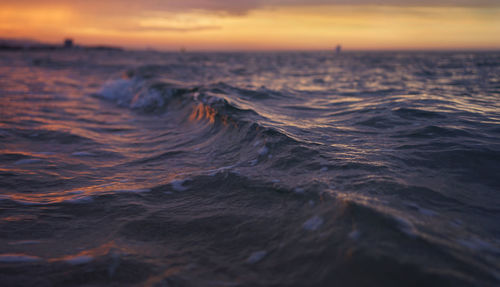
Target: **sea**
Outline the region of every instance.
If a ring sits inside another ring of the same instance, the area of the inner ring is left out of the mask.
[[[62,51],[0,51],[0,286],[500,286],[500,52],[271,52],[210,53],[206,52],[104,51],[71,49]]]

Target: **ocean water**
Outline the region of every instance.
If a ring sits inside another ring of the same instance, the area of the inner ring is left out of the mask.
[[[0,52],[0,286],[500,286],[500,52],[348,52],[336,55],[330,52],[248,53],[176,53],[83,51]]]

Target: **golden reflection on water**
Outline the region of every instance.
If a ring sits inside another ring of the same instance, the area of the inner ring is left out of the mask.
[[[207,120],[210,124],[214,124],[216,123],[216,119],[220,119],[220,122],[224,125],[222,126],[226,126],[230,123],[237,125],[232,121],[231,121],[229,117],[225,115],[221,115],[216,109],[204,104],[200,103],[193,109],[193,110],[189,116],[189,120],[192,122],[196,121]]]
[[[76,260],[92,260],[97,257],[105,256],[115,251],[120,250],[120,253],[128,253],[127,250],[123,250],[122,245],[118,245],[114,240],[112,240],[94,248],[88,249],[75,254],[65,255],[56,258],[52,258],[47,261],[52,262],[65,261],[70,263],[75,262],[79,262]]]
[[[14,215],[0,218],[0,221],[15,222],[24,221],[33,220],[37,219],[37,217],[33,215],[24,214],[20,214],[18,215]]]
[[[199,121],[204,119],[208,119],[208,120],[211,124],[215,123],[215,118],[217,114],[217,112],[212,108],[206,105],[204,105],[200,103],[194,109],[190,115],[189,118],[190,121]]]

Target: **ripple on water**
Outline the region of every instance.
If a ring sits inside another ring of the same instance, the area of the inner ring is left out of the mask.
[[[38,257],[22,254],[0,254],[0,263],[31,263],[41,261],[42,259]]]

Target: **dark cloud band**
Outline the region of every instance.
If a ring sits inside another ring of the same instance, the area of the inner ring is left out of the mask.
[[[266,7],[297,6],[298,5],[308,6],[329,5],[374,5],[397,6],[449,6],[480,7],[489,6],[500,7],[500,0],[266,0],[246,0],[242,1],[234,0],[150,0],[135,1],[129,0],[110,0],[106,1],[98,0],[47,0],[42,2],[38,0],[4,0],[1,4],[24,5],[36,6],[59,5],[73,7],[81,11],[91,11],[92,13],[105,12],[115,14],[135,14],[143,12],[155,11],[170,12],[193,11],[199,10],[235,14],[244,14],[251,10]]]

